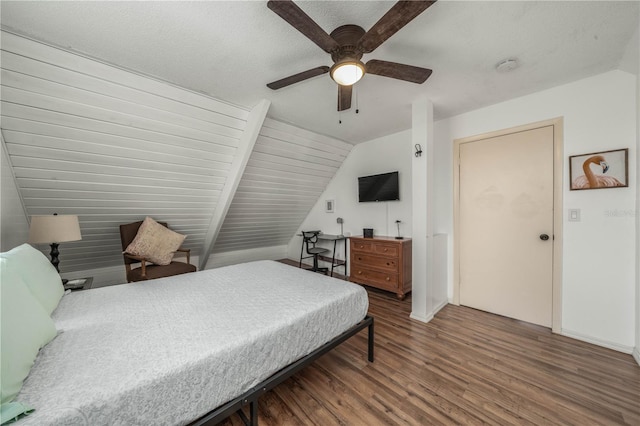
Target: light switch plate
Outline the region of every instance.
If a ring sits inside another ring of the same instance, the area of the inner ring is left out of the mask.
[[[568,221],[573,222],[580,222],[580,209],[569,209],[569,212]]]

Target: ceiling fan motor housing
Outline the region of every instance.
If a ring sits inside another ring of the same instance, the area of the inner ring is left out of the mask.
[[[358,42],[366,32],[362,27],[355,25],[344,25],[335,29],[330,35],[339,45],[337,49],[331,52],[332,60],[336,63],[346,60],[359,61],[363,54],[361,48],[358,47]]]

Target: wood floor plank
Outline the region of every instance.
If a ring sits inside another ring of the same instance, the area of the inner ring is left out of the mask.
[[[410,319],[411,296],[400,302],[393,294],[367,288],[370,302],[369,314],[375,318],[376,341],[376,361],[368,363],[366,332],[361,332],[262,397],[259,404],[259,422],[263,425],[445,425],[453,424],[532,425],[551,424],[592,425],[640,425],[640,368],[629,355],[554,334],[546,328],[464,307],[447,305],[427,324]],[[235,414],[222,424],[226,426],[243,424]]]

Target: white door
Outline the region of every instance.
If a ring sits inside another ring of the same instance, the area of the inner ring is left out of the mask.
[[[460,144],[459,192],[460,254],[460,303],[467,306],[549,327],[552,323],[553,209],[553,125]]]

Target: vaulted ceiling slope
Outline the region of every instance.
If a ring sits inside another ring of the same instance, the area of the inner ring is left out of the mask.
[[[263,125],[214,247],[213,253],[217,253],[287,244],[341,165],[353,146],[333,138],[324,136],[267,118]]]
[[[61,263],[62,272],[85,270],[122,264],[118,225],[142,219],[147,215],[168,222],[173,229],[187,235],[185,244],[196,256],[208,250],[208,237],[225,185],[232,185],[230,177],[240,154],[251,111],[56,48],[2,31],[1,129],[19,190],[29,216],[54,213],[79,215],[83,240],[64,244]],[[250,161],[257,169],[271,167],[280,153],[295,154],[296,148],[275,147],[276,152],[259,152],[263,143],[258,143]],[[260,131],[265,136],[280,126],[288,129],[282,143],[293,146],[309,144],[309,133],[299,136],[296,128],[270,121],[269,127]],[[301,191],[279,200],[284,210],[297,210],[300,204],[308,205],[308,194]],[[305,170],[314,177],[319,166],[298,167],[298,179],[306,181]],[[270,234],[275,240],[290,239],[293,232],[288,227],[277,230],[283,234]],[[251,200],[242,189],[236,198],[238,207],[245,200]],[[336,155],[334,163],[339,166],[342,157]],[[264,213],[265,206],[256,204],[255,208]],[[223,229],[221,243],[230,231]],[[239,207],[230,210],[235,218]],[[255,220],[267,219],[259,214]],[[331,177],[327,168],[324,177]]]
[[[2,1],[1,25],[20,33],[99,58],[248,108],[263,98],[271,101],[270,117],[355,144],[411,128],[411,102],[425,96],[434,103],[434,118],[438,120],[619,68],[625,50],[638,26],[640,1],[543,1],[535,0],[501,1],[439,1],[409,23],[362,60],[381,59],[432,69],[434,74],[423,84],[415,84],[367,73],[354,87],[353,107],[339,115],[336,111],[337,88],[328,73],[276,91],[267,88],[266,84],[296,73],[333,63],[329,55],[267,7],[267,1]],[[368,31],[393,5],[394,1],[294,1],[327,34],[344,24],[356,24]],[[520,67],[509,73],[496,73],[495,65],[508,58],[517,58]]]

